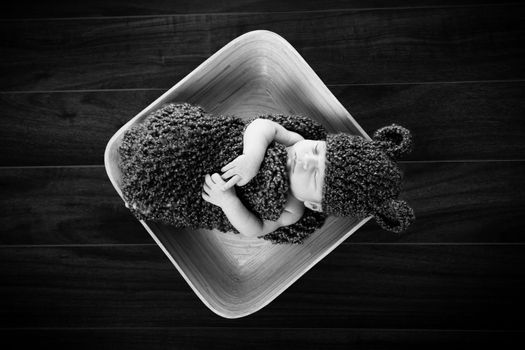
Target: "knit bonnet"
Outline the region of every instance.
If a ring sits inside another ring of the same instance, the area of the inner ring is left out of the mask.
[[[411,152],[413,147],[412,137],[408,129],[395,124],[378,129],[374,134],[371,141],[359,136],[340,133],[327,135],[326,142],[326,157],[325,180],[323,188],[322,210],[326,215],[343,216],[351,216],[362,218],[369,216],[374,216],[375,220],[383,229],[397,233],[404,231],[415,219],[414,211],[405,201],[397,199],[401,189],[401,182],[403,175],[395,161],[402,156]]]

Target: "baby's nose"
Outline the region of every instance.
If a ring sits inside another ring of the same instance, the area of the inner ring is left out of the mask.
[[[302,158],[301,162],[304,170],[307,170],[317,165],[317,160],[314,156],[309,154],[305,154]]]

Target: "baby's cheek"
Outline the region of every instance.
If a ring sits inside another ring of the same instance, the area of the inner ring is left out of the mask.
[[[289,186],[292,193],[296,198],[302,198],[304,195],[308,190],[305,186],[305,182],[304,181],[303,176],[302,176],[295,174],[294,175],[290,177],[290,182]]]

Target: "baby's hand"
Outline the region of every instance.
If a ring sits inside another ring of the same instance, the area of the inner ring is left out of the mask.
[[[205,181],[203,187],[202,197],[206,201],[222,208],[230,203],[237,198],[234,187],[223,191],[224,184],[225,186],[225,182],[218,173],[214,173],[211,177],[208,173],[205,177]]]
[[[226,190],[233,187],[235,185],[243,186],[249,182],[256,175],[258,171],[261,163],[252,157],[249,157],[243,154],[235,159],[231,162],[224,166],[221,170],[223,172],[222,178],[227,179],[231,179],[225,184],[224,189]]]

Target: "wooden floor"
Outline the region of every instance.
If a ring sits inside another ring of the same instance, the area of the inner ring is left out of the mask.
[[[220,348],[281,349],[426,348],[451,344],[502,346],[525,342],[525,237],[522,220],[525,209],[525,6],[510,3],[434,0],[410,1],[363,0],[241,1],[182,0],[53,2],[47,0],[34,5],[22,0],[2,6],[0,25],[0,335],[3,341],[79,349],[167,349]],[[394,121],[412,130],[417,148],[401,165],[406,174],[403,196],[415,209],[418,221],[402,236],[391,235],[370,221],[264,309],[248,317],[229,321],[214,314],[201,302],[137,220],[133,218],[110,183],[103,164],[104,149],[110,137],[132,117],[231,40],[253,29],[270,29],[290,42],[368,133]]]

